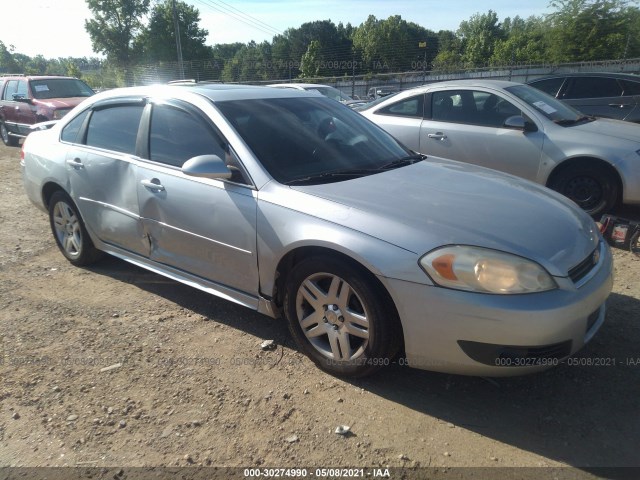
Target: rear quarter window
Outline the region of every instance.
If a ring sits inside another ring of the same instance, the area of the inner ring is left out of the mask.
[[[554,78],[531,82],[530,85],[554,97],[556,97],[560,88],[564,82],[564,78]]]
[[[87,116],[90,110],[86,110],[79,114],[64,127],[61,134],[61,140],[65,142],[74,143],[78,143],[81,141],[78,137],[81,127]]]

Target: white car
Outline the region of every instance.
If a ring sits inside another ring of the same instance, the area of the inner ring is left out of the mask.
[[[567,196],[595,218],[610,210],[620,201],[627,204],[640,204],[640,126],[632,123],[586,116],[552,97],[532,87],[512,82],[492,80],[460,80],[432,84],[404,91],[359,112],[386,130],[414,151],[488,167],[531,180],[551,188]]]
[[[303,83],[282,83],[278,84],[273,84],[267,85],[268,87],[293,89],[319,93],[334,100],[347,104],[355,101],[353,99],[339,90],[331,86],[319,84]]]

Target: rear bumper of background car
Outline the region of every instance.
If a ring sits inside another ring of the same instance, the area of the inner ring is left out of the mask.
[[[466,292],[390,279],[384,280],[395,302],[402,323],[405,343],[406,363],[412,367],[448,373],[489,376],[509,376],[536,372],[556,365],[563,359],[579,350],[593,337],[605,320],[605,302],[612,289],[613,280],[612,257],[609,249],[605,244],[602,257],[593,276],[579,288],[562,288],[542,293],[522,295],[492,295]]]

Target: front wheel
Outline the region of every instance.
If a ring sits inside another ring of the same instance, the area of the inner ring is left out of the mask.
[[[65,193],[61,191],[57,191],[52,196],[49,203],[49,207],[50,225],[56,242],[60,250],[67,259],[74,265],[79,266],[89,265],[97,260],[102,256],[102,252],[96,249],[87,232],[81,217],[75,205],[69,196]]]
[[[18,138],[10,135],[6,126],[4,122],[0,122],[0,137],[1,137],[4,144],[4,145],[9,146],[17,146],[19,142]]]
[[[330,257],[311,257],[300,262],[292,270],[286,283],[284,308],[290,331],[302,351],[321,368],[331,374],[354,377],[364,376],[390,363],[399,349],[401,334],[400,323],[384,291],[359,269],[349,264]]]
[[[618,195],[618,183],[609,170],[598,165],[570,166],[554,177],[548,186],[553,189],[571,199],[590,215],[597,219],[609,211],[615,206]]]

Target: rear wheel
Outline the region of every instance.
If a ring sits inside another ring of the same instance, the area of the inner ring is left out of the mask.
[[[618,183],[609,170],[599,165],[569,166],[556,175],[550,183],[549,187],[568,197],[594,218],[598,219],[605,213],[609,211],[615,206],[618,195]]]
[[[3,143],[7,146],[17,146],[19,142],[18,138],[10,135],[6,126],[3,122],[0,122],[0,136],[2,139]]]
[[[395,311],[389,304],[386,293],[361,270],[349,264],[330,257],[312,257],[302,261],[295,266],[288,277],[285,294],[284,309],[291,333],[302,351],[321,368],[335,375],[356,377],[366,375],[391,362],[400,345],[401,332]]]
[[[49,203],[50,226],[58,247],[65,257],[73,264],[77,266],[87,265],[93,263],[102,256],[102,252],[96,249],[87,232],[81,217],[75,205],[69,196],[65,193],[61,191],[57,191],[52,196]]]

